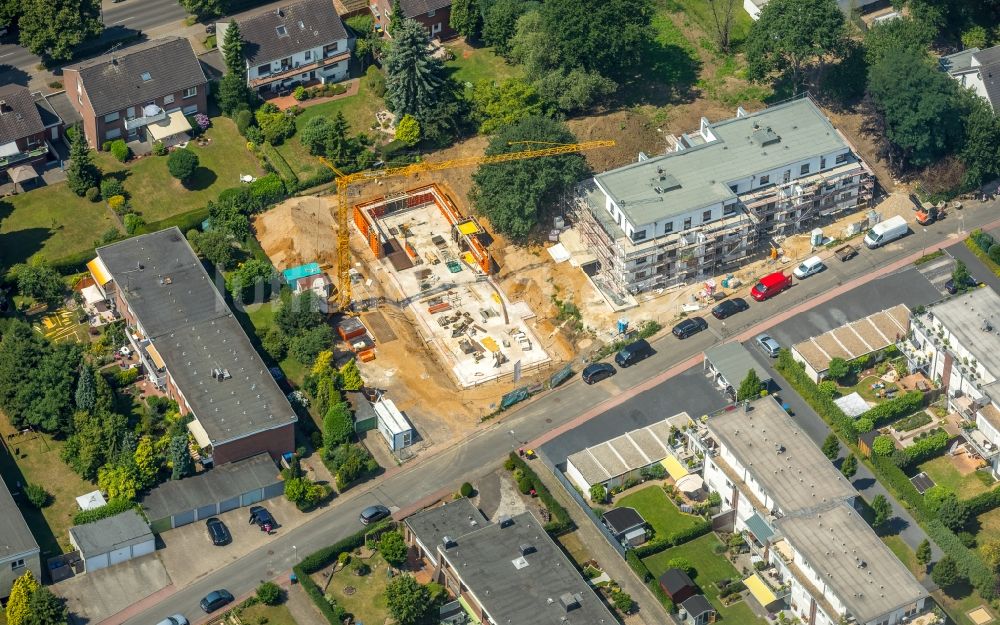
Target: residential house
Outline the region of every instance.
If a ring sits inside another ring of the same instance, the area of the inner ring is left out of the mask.
[[[55,155],[49,142],[61,140],[63,128],[63,121],[41,93],[32,94],[26,87],[14,84],[0,86],[0,171],[7,171],[14,166],[40,166]]]
[[[67,94],[73,107],[79,112],[88,144],[98,149],[107,141],[118,139],[149,145],[158,140],[168,144],[183,140],[191,127],[185,116],[208,112],[208,82],[200,62],[186,37],[169,37],[153,40],[68,66],[63,71]]]
[[[236,20],[243,38],[248,86],[259,92],[283,92],[299,84],[338,82],[348,77],[350,60],[353,43],[331,0],[300,0],[277,8],[271,7]],[[223,42],[229,22],[220,22],[217,26],[217,40]]]
[[[995,46],[984,50],[974,47],[949,55],[944,56],[939,59],[940,68],[964,87],[970,89],[989,103],[995,112],[1000,104],[1000,46]]]
[[[720,411],[692,430],[686,440],[705,455],[704,479],[709,488],[722,496],[722,515],[731,515],[731,528],[744,536],[751,551],[766,567],[743,580],[757,602],[771,610],[778,604],[807,625],[834,625],[845,620],[862,625],[894,625],[911,622],[928,608],[928,594],[855,510],[858,493],[773,397],[765,397],[733,410]]]
[[[174,227],[99,248],[88,268],[116,314],[124,318],[130,348],[139,356],[147,380],[177,402],[182,413],[193,418],[187,426],[205,459],[219,465],[268,452],[274,460],[294,450],[295,413],[202,264],[178,228]]]
[[[69,539],[74,548],[79,551],[85,572],[91,572],[128,561],[141,556],[151,554],[155,551],[155,538],[149,526],[133,508],[119,514],[90,523],[74,526],[69,529]]]
[[[407,539],[432,568],[431,579],[445,586],[450,594],[458,599],[475,622],[498,624],[566,625],[571,622],[592,625],[615,625],[618,621],[545,530],[543,524],[530,512],[501,518],[497,524],[487,521],[466,498],[415,514],[405,521]]]
[[[949,409],[957,412],[975,425],[975,429],[963,432],[963,436],[982,457],[991,463],[993,474],[1000,477],[1000,295],[987,285],[914,311],[911,318],[912,335],[900,346],[912,369],[920,370],[940,384],[946,395]]]
[[[770,247],[775,237],[799,233],[819,219],[867,205],[872,196],[873,176],[854,149],[807,96],[750,114],[738,107],[736,117],[715,124],[702,117],[698,131],[668,138],[670,149],[666,155],[648,156],[640,152],[638,162],[599,174],[579,186],[575,202],[578,224],[593,257],[581,263],[600,286],[623,296],[701,280],[743,266],[750,256]]]
[[[432,37],[444,41],[454,38],[459,34],[450,27],[451,0],[400,0],[398,4],[404,18],[414,20],[424,25]],[[393,0],[371,0],[370,9],[374,17],[376,30],[391,35],[388,31],[392,18]]]
[[[8,598],[14,581],[29,570],[37,579],[41,579],[41,566],[40,549],[19,508],[5,482],[0,478],[0,598]]]

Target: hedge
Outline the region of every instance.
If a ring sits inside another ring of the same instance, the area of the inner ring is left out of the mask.
[[[885,424],[908,415],[912,414],[923,406],[923,392],[914,390],[903,394],[897,397],[878,404],[860,415],[859,418],[866,418],[872,420],[876,428]]]
[[[904,463],[903,468],[926,461],[939,455],[946,449],[950,440],[950,436],[945,430],[938,430],[938,431],[918,439],[913,445],[904,449],[905,465]]]
[[[977,516],[994,509],[1000,506],[1000,486],[994,489],[975,496],[962,502],[966,509],[970,512],[970,516]]]
[[[567,510],[555,500],[551,493],[534,471],[516,454],[511,451],[509,458],[515,467],[521,469],[522,473],[531,481],[536,494],[551,514],[551,520],[543,526],[549,534],[557,535],[573,529],[574,524]]]
[[[687,542],[710,532],[712,528],[711,522],[707,520],[702,520],[701,522],[682,531],[660,538],[656,538],[635,548],[634,550],[640,558],[645,558],[670,548]]]
[[[641,559],[636,549],[630,549],[625,553],[625,558],[627,563],[643,584],[645,584],[653,594],[661,603],[668,612],[672,614],[676,610],[675,605],[660,586],[658,580],[651,572]]]
[[[802,365],[794,360],[789,351],[784,349],[780,352],[776,368],[802,397],[831,427],[837,434],[851,443],[857,442],[857,433],[853,419],[847,416],[836,404],[831,397],[819,390],[817,385],[806,374]]]
[[[112,499],[104,505],[93,509],[79,511],[74,514],[73,521],[74,526],[82,525],[98,521],[122,513],[137,506],[134,502],[124,499]]]
[[[269,143],[265,143],[260,146],[261,152],[277,173],[284,181],[289,183],[298,184],[298,178],[284,157]]]

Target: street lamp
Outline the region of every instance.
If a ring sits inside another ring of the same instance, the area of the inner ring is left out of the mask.
[[[515,437],[515,431],[512,429],[508,432],[511,438],[511,446],[512,450],[514,449],[516,440]]]

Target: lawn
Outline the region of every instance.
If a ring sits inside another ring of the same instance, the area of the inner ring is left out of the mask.
[[[981,544],[995,540],[1000,540],[1000,508],[996,508],[978,516],[977,520],[980,529],[977,535],[977,541]]]
[[[615,501],[615,507],[632,507],[638,511],[654,530],[656,537],[668,537],[694,526],[700,523],[702,519],[698,516],[682,513],[678,508],[667,496],[659,485],[653,485],[634,492]]]
[[[666,0],[666,6],[669,11],[677,13],[682,13],[700,26],[712,38],[712,44],[715,45],[714,33],[715,31],[714,20],[709,3],[704,0]],[[750,30],[753,19],[737,4],[733,13],[733,21],[730,33],[731,45],[735,48],[742,44],[745,40]]]
[[[297,625],[288,608],[283,604],[275,606],[267,606],[263,604],[257,604],[247,608],[242,611],[241,618],[244,623],[248,625],[256,625],[259,623],[266,623],[266,625]]]
[[[339,605],[354,616],[354,621],[368,623],[386,623],[389,616],[385,595],[385,590],[389,581],[387,572],[388,564],[377,554],[365,561],[371,568],[371,572],[362,578],[353,573],[353,563],[358,560],[353,557],[351,564],[333,575],[325,592],[334,597]],[[354,589],[350,595],[344,591],[348,588]]]
[[[480,81],[484,80],[500,82],[510,77],[519,76],[523,73],[521,67],[508,64],[504,59],[493,52],[492,48],[483,47],[477,48],[460,41],[447,46],[456,58],[445,63],[446,68],[451,71],[451,76],[460,83],[468,83],[475,84]]]
[[[920,566],[917,562],[915,553],[898,534],[889,536],[881,536],[882,540],[896,556],[910,571],[915,577],[922,578],[926,572],[924,567]]]
[[[995,480],[985,471],[976,471],[967,475],[962,475],[955,467],[948,456],[941,456],[918,465],[919,470],[924,472],[938,485],[944,486],[956,494],[960,500],[964,500],[989,490],[995,486]]]
[[[878,376],[871,375],[860,380],[856,384],[849,386],[838,386],[838,391],[841,396],[847,396],[854,392],[858,392],[865,400],[871,403],[880,403],[885,399],[877,397],[874,390],[870,386],[881,381]]]
[[[280,299],[276,297],[269,302],[260,304],[253,304],[245,307],[246,317],[252,326],[244,328],[252,338],[254,334],[261,338],[265,335],[273,323],[274,316],[280,305]],[[278,363],[288,380],[296,387],[300,387],[309,368],[290,357],[286,358]],[[259,351],[266,357],[266,353],[258,347]],[[254,343],[259,346],[259,340]],[[237,315],[239,319],[244,315]]]
[[[717,610],[722,622],[737,624],[753,624],[764,625],[765,621],[757,617],[744,600],[726,607],[718,600],[718,590],[715,585],[715,581],[739,578],[739,574],[724,556],[714,554],[714,548],[721,543],[714,534],[708,534],[697,539],[646,558],[644,562],[652,573],[658,578],[665,572],[669,560],[679,557],[687,559],[695,568],[694,581]]]

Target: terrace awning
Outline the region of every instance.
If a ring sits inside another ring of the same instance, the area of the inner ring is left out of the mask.
[[[165,364],[155,345],[150,344],[146,349],[147,352],[154,365],[156,366],[158,370],[165,369]]]
[[[688,474],[687,470],[672,454],[663,459],[660,463],[668,473],[675,481],[679,480]]]
[[[111,281],[111,276],[102,260],[98,257],[87,263],[87,267],[89,271],[98,285],[102,286]]]
[[[765,520],[755,513],[747,519],[746,524],[748,529],[757,539],[762,544],[766,543],[775,533],[773,529],[769,526]]]
[[[161,141],[165,139],[191,130],[191,125],[181,111],[176,111],[169,114],[166,119],[161,122],[152,123],[147,126],[147,130],[154,140]]]
[[[744,580],[744,583],[756,600],[765,608],[778,600],[777,596],[773,593],[764,581],[755,573]]]

